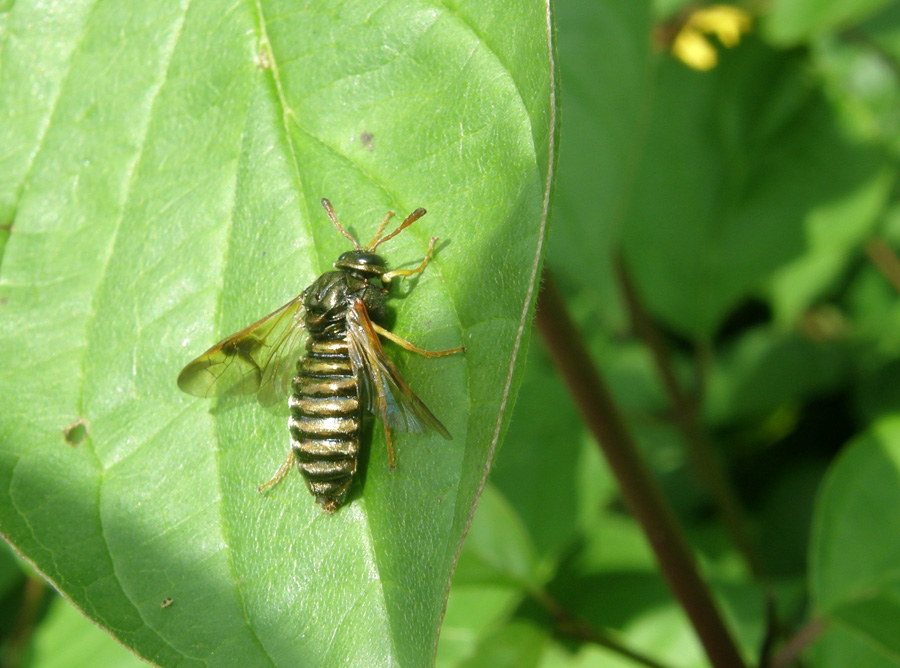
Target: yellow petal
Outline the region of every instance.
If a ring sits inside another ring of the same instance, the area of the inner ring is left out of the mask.
[[[702,71],[711,70],[717,63],[718,59],[716,50],[703,35],[694,30],[682,29],[676,38],[672,46],[672,54],[691,68]]]
[[[749,32],[752,26],[752,18],[748,13],[737,7],[725,5],[715,5],[692,12],[684,28],[691,28],[701,32],[715,34],[725,47],[732,47],[738,44],[742,33]]]

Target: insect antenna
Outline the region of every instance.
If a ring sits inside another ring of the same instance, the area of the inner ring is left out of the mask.
[[[395,215],[395,211],[388,211],[385,217],[379,226],[373,238],[365,248],[365,250],[372,251],[379,241],[389,220]]]
[[[341,234],[352,242],[355,250],[359,250],[359,245],[356,239],[346,231],[341,225],[338,220],[332,205],[327,198],[322,198],[321,203],[331,221]]]
[[[410,214],[395,230],[383,238],[380,238],[380,233],[376,235],[376,238],[370,246],[365,250],[375,251],[379,245],[390,240],[427,213],[424,208],[418,208]]]

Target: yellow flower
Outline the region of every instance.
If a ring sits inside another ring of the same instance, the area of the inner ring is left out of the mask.
[[[727,5],[713,5],[693,12],[685,22],[672,44],[672,54],[691,68],[703,71],[711,69],[718,63],[718,55],[715,47],[705,35],[714,34],[723,45],[730,48],[736,46],[739,42],[741,34],[749,32],[752,26],[751,16],[742,9]]]

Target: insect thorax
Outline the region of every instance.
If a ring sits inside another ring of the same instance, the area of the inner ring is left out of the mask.
[[[363,300],[371,318],[377,322],[384,319],[386,312],[386,295],[381,288],[376,286],[346,270],[337,270],[324,273],[305,290],[303,296],[303,303],[305,311],[305,324],[311,338],[326,339],[343,338],[346,332],[346,313],[352,299],[359,298]]]

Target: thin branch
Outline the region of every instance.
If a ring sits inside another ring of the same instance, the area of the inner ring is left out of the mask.
[[[735,544],[741,552],[755,578],[762,581],[766,580],[765,571],[758,549],[747,529],[744,511],[726,473],[720,458],[699,418],[697,401],[690,399],[677,380],[666,343],[659,330],[645,312],[630,276],[621,258],[615,263],[619,281],[634,328],[649,349],[671,405],[676,426],[682,432],[688,445],[694,467],[707,488],[720,515]]]
[[[611,634],[594,628],[588,623],[572,614],[557,600],[544,590],[539,590],[530,592],[537,600],[555,619],[558,631],[562,634],[579,641],[598,645],[627,658],[648,668],[671,668],[643,654],[628,648]]]
[[[816,640],[827,627],[827,622],[821,618],[817,618],[811,620],[803,627],[789,640],[784,645],[769,664],[769,668],[787,668],[798,660],[800,654],[810,645]]]
[[[671,406],[675,424],[685,438],[694,467],[710,494],[718,514],[754,577],[763,587],[765,599],[766,631],[761,645],[759,661],[762,666],[768,661],[779,626],[773,589],[757,545],[748,529],[744,510],[726,472],[724,465],[699,416],[699,405],[703,395],[701,390],[696,396],[689,396],[678,382],[665,339],[645,310],[622,257],[616,261],[616,270],[622,293],[635,330],[650,351]],[[695,349],[695,363],[700,379],[705,378],[702,368],[707,362],[707,350],[698,345]]]
[[[544,282],[536,317],[537,325],[555,365],[565,381],[587,425],[594,434],[619,484],[621,492],[632,513],[641,526],[655,554],[663,575],[673,593],[687,614],[714,668],[744,668],[744,663],[706,585],[699,576],[693,556],[671,510],[664,499],[658,485],[640,456],[623,420],[590,357],[581,336],[573,322],[549,273],[545,271]]]
[[[900,260],[892,248],[885,242],[879,238],[870,238],[865,245],[865,251],[869,259],[891,285],[900,293]]]

